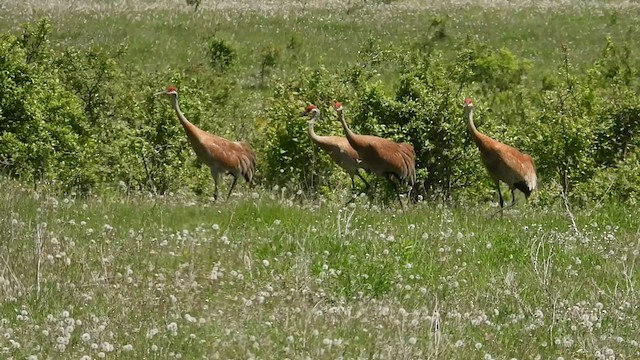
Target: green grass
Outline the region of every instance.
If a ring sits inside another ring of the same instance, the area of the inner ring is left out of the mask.
[[[477,359],[638,358],[638,262],[640,223],[636,210],[613,203],[591,209],[574,209],[577,226],[574,230],[564,207],[519,204],[499,217],[489,204],[421,204],[402,213],[397,207],[379,208],[359,199],[354,207],[342,208],[333,202],[290,199],[262,189],[216,205],[191,195],[153,196],[114,194],[69,199],[2,180],[0,188],[0,358],[139,358],[386,359]],[[421,41],[433,17],[444,17],[447,37],[437,46],[452,55],[451,45],[469,36],[533,60],[534,81],[555,70],[561,59],[561,44],[567,44],[579,69],[595,61],[607,36],[628,41],[637,36],[639,7],[616,8],[616,2],[592,2],[546,9],[505,5],[482,7],[450,3],[413,8],[366,6],[350,11],[325,8],[265,13],[259,8],[214,10],[208,3],[197,14],[163,2],[159,9],[142,11],[149,2],[135,1],[119,7],[87,12],[65,10],[64,3],[35,3],[34,13],[17,4],[0,5],[0,29],[16,31],[19,23],[50,15],[54,29],[51,39],[55,46],[103,47],[114,50],[123,42],[129,50],[121,60],[129,69],[154,74],[168,67],[193,79],[209,74],[203,50],[205,39],[214,33],[234,44],[238,52],[238,67],[231,73],[258,104],[269,92],[254,89],[262,46],[275,46],[284,50],[277,74],[294,78],[300,66],[346,67],[358,62],[358,50],[371,38],[383,49],[404,50]],[[394,78],[393,69],[381,75],[385,83]],[[104,5],[111,1],[91,1],[85,6]],[[295,47],[287,48],[293,36]]]
[[[533,207],[524,203],[496,218],[488,204],[459,207],[424,204],[402,212],[397,208],[378,208],[361,201],[349,208],[283,198],[268,192],[215,204],[188,197],[142,198],[118,195],[80,199],[54,197],[4,181],[2,188],[2,243],[0,350],[4,356],[50,358],[100,357],[137,358],[199,357],[311,358],[475,358],[594,357],[597,352],[611,351],[623,358],[637,357],[637,276],[632,270],[638,263],[640,221],[621,206],[611,205],[592,210],[575,212],[579,233],[575,232],[563,209]],[[177,324],[175,334],[166,328]],[[37,277],[37,258],[42,262]]]
[[[428,33],[431,20],[437,17],[444,19],[446,37],[438,46],[447,53],[458,40],[468,37],[476,38],[493,47],[506,47],[518,55],[534,61],[534,78],[554,71],[562,58],[561,44],[567,44],[571,52],[571,59],[579,66],[585,66],[596,60],[609,35],[616,41],[629,41],[637,36],[640,26],[636,20],[640,12],[637,6],[605,6],[608,2],[594,2],[590,5],[555,6],[545,9],[521,5],[510,6],[503,3],[492,7],[454,5],[435,5],[406,9],[394,7],[385,8],[357,7],[351,12],[319,8],[312,11],[288,10],[284,3],[275,14],[262,12],[259,5],[245,9],[217,10],[204,8],[200,12],[182,11],[186,8],[179,2],[148,11],[141,10],[145,2],[120,4],[117,12],[111,8],[83,12],[55,10],[34,3],[35,12],[16,11],[0,18],[0,28],[14,29],[21,23],[43,16],[51,16],[54,26],[53,40],[61,45],[96,46],[115,48],[123,42],[129,50],[123,61],[129,65],[151,71],[166,67],[183,69],[205,64],[204,45],[207,37],[215,34],[232,42],[238,50],[240,76],[244,78],[256,75],[261,47],[271,45],[285,50],[294,36],[299,47],[285,52],[279,64],[281,72],[293,77],[299,65],[337,67],[356,63],[358,50],[370,39],[374,39],[384,48],[392,48],[401,51],[421,42]],[[105,4],[100,2],[89,2],[88,7],[96,4]]]

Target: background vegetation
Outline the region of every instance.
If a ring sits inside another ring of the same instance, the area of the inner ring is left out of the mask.
[[[640,256],[638,205],[640,177],[637,38],[640,10],[634,3],[615,1],[544,2],[352,0],[266,1],[245,0],[127,1],[90,0],[79,2],[58,1],[0,2],[0,358],[15,359],[341,359],[640,359],[638,269]],[[310,143],[300,111],[311,102],[323,111],[316,128],[322,134],[341,134],[330,105],[337,99],[345,104],[347,120],[359,131],[412,142],[418,152],[419,176],[428,199],[405,210],[362,199],[341,207],[350,179]],[[169,105],[152,95],[169,85],[178,85],[183,111],[199,127],[228,138],[249,140],[259,152],[259,186],[249,192],[243,185],[228,202],[213,203],[210,173],[198,164]],[[477,125],[483,132],[534,155],[542,188],[528,206],[521,203],[496,217],[493,189],[467,133],[461,103],[472,96],[477,108]]]
[[[314,103],[324,111],[319,133],[341,133],[330,105],[336,99],[345,103],[349,120],[357,131],[410,142],[417,148],[419,173],[429,197],[489,199],[492,195],[491,186],[467,134],[460,104],[465,96],[475,98],[480,130],[533,155],[538,165],[543,201],[555,199],[559,188],[582,201],[604,197],[635,202],[639,190],[629,178],[637,166],[638,122],[638,60],[630,41],[638,31],[634,7],[622,8],[614,2],[547,8],[514,3],[493,7],[424,4],[420,9],[404,3],[300,3],[271,7],[246,2],[226,9],[227,3],[203,4],[133,3],[125,5],[89,1],[84,11],[78,8],[67,11],[59,4],[24,6],[9,4],[0,21],[5,29],[1,41],[0,154],[4,175],[25,181],[55,184],[63,190],[84,192],[116,187],[159,193],[187,189],[198,194],[212,193],[208,172],[197,165],[169,106],[151,95],[171,83],[179,87],[184,111],[193,123],[220,136],[249,140],[260,154],[258,182],[267,187],[276,185],[314,196],[349,179],[308,141],[305,121],[297,115],[306,104]],[[588,35],[580,29],[587,24],[592,30]]]

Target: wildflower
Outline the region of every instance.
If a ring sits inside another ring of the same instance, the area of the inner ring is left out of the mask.
[[[270,264],[268,260],[266,259],[265,258],[262,262],[262,263],[265,267],[269,267]]]
[[[410,343],[408,344],[415,345],[417,342],[417,338],[413,337],[411,337],[412,338],[409,338],[408,342]]]
[[[171,323],[167,325],[167,330],[170,332],[174,334],[177,333],[178,326],[175,322],[171,322]]]
[[[89,333],[85,333],[81,335],[81,337],[82,341],[87,342],[91,340],[91,337]]]
[[[122,351],[129,352],[133,350],[133,346],[131,344],[127,344],[122,347]]]

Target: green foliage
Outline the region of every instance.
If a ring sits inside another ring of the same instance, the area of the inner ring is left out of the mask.
[[[74,182],[72,171],[89,159],[75,155],[86,146],[90,148],[90,141],[79,136],[87,129],[88,125],[79,100],[59,82],[55,75],[55,68],[51,60],[51,53],[46,38],[49,27],[48,21],[44,20],[34,25],[25,26],[22,38],[10,37],[0,38],[0,86],[3,90],[0,94],[0,157],[10,164],[4,168],[11,176],[33,181],[45,180],[59,180],[65,184]]]
[[[44,20],[39,23],[26,26],[21,37],[4,37],[0,43],[0,84],[4,90],[0,96],[1,135],[0,152],[4,171],[14,177],[32,181],[57,181],[63,189],[86,192],[100,186],[119,183],[130,189],[163,193],[186,186],[202,191],[208,189],[208,173],[190,165],[193,157],[185,136],[169,106],[151,95],[159,90],[157,78],[147,82],[125,76],[117,61],[127,49],[121,48],[114,53],[108,53],[100,49],[87,50],[68,48],[56,54],[49,48],[47,38],[48,22]],[[192,121],[205,129],[212,124],[201,123],[206,108],[212,105],[198,100],[207,96],[200,90],[193,92],[186,87],[187,98],[183,102]],[[224,98],[212,97],[213,102]]]
[[[588,204],[596,200],[601,203],[615,202],[624,203],[635,206],[640,202],[640,167],[640,153],[636,150],[631,152],[622,160],[610,166],[599,169],[590,180],[580,185],[581,201]]]
[[[280,48],[273,46],[264,46],[260,51],[260,87],[265,87],[265,79],[278,64],[281,57],[282,52]]]
[[[342,130],[339,126],[332,109],[332,99],[346,99],[345,90],[337,76],[330,74],[324,67],[316,70],[301,69],[301,76],[285,84],[278,84],[274,90],[274,96],[266,108],[266,118],[259,128],[261,141],[260,145],[261,161],[260,168],[268,184],[272,185],[276,184],[287,185],[307,191],[316,191],[330,183],[330,174],[337,169],[330,159],[311,142],[308,135],[307,118],[302,118],[301,113],[307,105],[314,104],[321,110],[321,119],[316,123],[315,130],[320,135],[341,134]]]
[[[169,84],[179,85],[182,108],[190,120],[200,128],[230,139],[250,140],[259,153],[259,181],[268,186],[280,185],[315,193],[326,193],[348,179],[308,138],[306,120],[298,115],[307,104],[316,104],[323,112],[315,130],[322,135],[343,135],[332,109],[332,101],[342,101],[353,131],[411,143],[416,149],[419,185],[433,198],[490,197],[493,189],[466,128],[461,102],[464,97],[472,97],[477,107],[477,126],[481,132],[532,155],[537,165],[541,191],[546,200],[558,195],[556,182],[575,199],[589,200],[577,193],[586,186],[602,187],[607,170],[616,171],[618,184],[633,184],[632,171],[640,138],[640,117],[637,62],[632,48],[608,38],[598,60],[584,73],[573,66],[568,48],[563,48],[562,64],[539,83],[531,81],[532,63],[505,47],[495,47],[477,39],[453,38],[449,15],[427,21],[425,36],[414,44],[388,43],[373,35],[362,37],[352,57],[330,71],[321,66],[300,67],[294,72],[284,66],[306,61],[306,45],[296,33],[259,48],[254,57],[242,57],[241,42],[231,43],[216,36],[206,39],[203,59],[193,59],[186,68],[166,68],[149,72],[126,63],[131,42],[114,48],[50,46],[51,24],[46,20],[26,25],[18,35],[6,34],[0,38],[0,135],[0,166],[5,174],[25,181],[54,183],[62,189],[86,192],[117,184],[133,191],[170,192],[185,188],[203,195],[212,190],[208,170],[196,165],[195,157],[170,105],[151,95]],[[258,88],[237,73],[241,66],[252,66],[251,76],[260,76]],[[606,197],[620,198],[630,186],[611,186]]]
[[[209,63],[213,69],[220,72],[224,72],[232,66],[236,58],[236,51],[226,40],[211,36],[206,43],[206,50],[209,62]]]

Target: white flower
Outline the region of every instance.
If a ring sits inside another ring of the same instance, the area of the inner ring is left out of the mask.
[[[266,259],[265,258],[262,262],[262,263],[265,267],[269,267],[270,264],[268,260]]]
[[[81,337],[82,341],[87,342],[91,340],[91,337],[89,333],[85,333],[81,335]]]
[[[102,350],[106,352],[112,352],[114,350],[114,346],[108,342],[103,342],[101,345]]]
[[[131,344],[127,344],[122,347],[122,351],[129,352],[133,350],[133,346]]]
[[[214,231],[218,231],[220,227],[219,226],[218,224],[214,224],[213,223],[212,228]]]
[[[410,343],[408,344],[415,345],[417,343],[417,339],[415,337],[411,337],[412,338],[409,338],[408,342]]]
[[[171,323],[167,325],[167,330],[173,333],[176,333],[178,328],[178,326],[175,322],[171,322]]]

